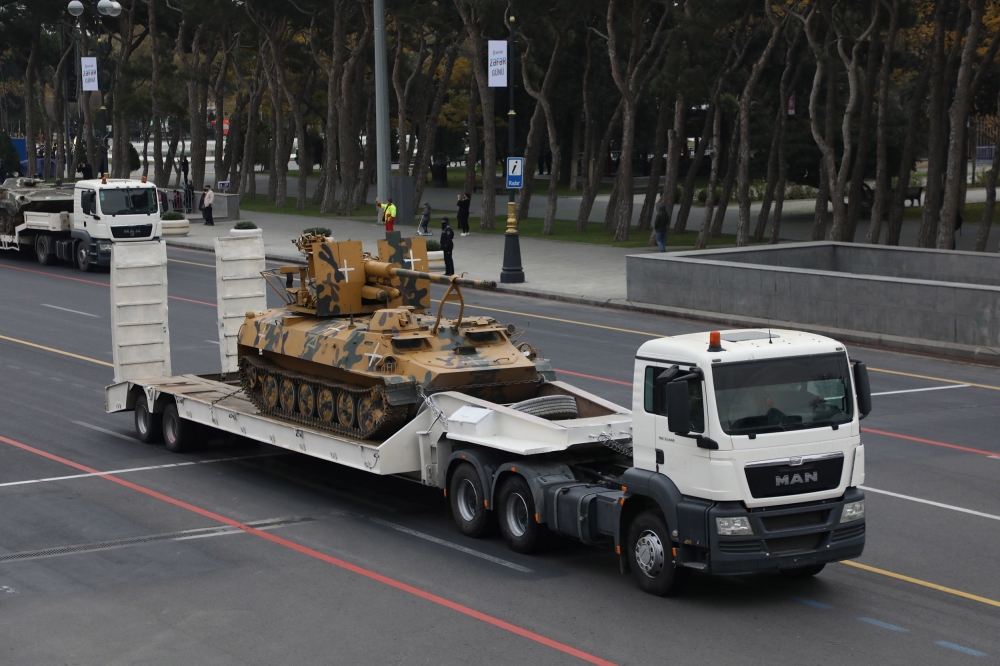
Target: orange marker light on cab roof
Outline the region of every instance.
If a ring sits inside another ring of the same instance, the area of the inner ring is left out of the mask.
[[[143,175],[141,178],[141,182],[143,183],[146,183],[147,181],[147,176]]]
[[[721,333],[718,331],[711,331],[709,335],[709,346],[708,351],[713,352],[723,351],[721,344]]]
[[[107,184],[107,174],[103,175],[105,176],[102,176],[102,184]]]

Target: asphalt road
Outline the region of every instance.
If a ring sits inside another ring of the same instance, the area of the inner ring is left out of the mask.
[[[107,273],[82,274],[67,266],[39,267],[32,259],[0,254],[4,298],[0,302],[0,664],[542,663],[693,664],[954,664],[996,661],[1000,655],[1000,580],[995,573],[1000,540],[1000,409],[1000,369],[866,348],[849,349],[873,370],[874,412],[865,422],[868,545],[855,564],[833,564],[812,580],[792,581],[776,576],[695,579],[683,596],[665,600],[641,593],[610,551],[565,542],[538,556],[511,553],[497,535],[474,541],[458,534],[441,493],[404,480],[375,477],[265,446],[234,447],[218,440],[199,453],[178,455],[133,439],[131,414],[104,414],[102,388],[112,380]],[[621,404],[630,403],[632,358],[647,338],[706,329],[697,322],[466,290],[471,310],[528,328],[522,339],[543,350],[564,379]],[[218,371],[213,255],[171,250],[169,269],[171,341],[174,373]],[[220,520],[258,527],[249,534]]]

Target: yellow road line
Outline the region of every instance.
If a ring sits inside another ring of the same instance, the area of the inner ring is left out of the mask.
[[[871,371],[883,373],[942,382],[944,383],[957,384],[993,390],[1000,390],[1000,387],[991,385],[972,383],[965,381],[947,379],[936,377],[897,371],[873,368],[869,368]]]
[[[665,334],[657,334],[644,331],[608,326],[573,320],[551,317],[523,312],[499,309],[467,304],[467,308],[476,308],[490,311],[523,316],[602,329],[641,335],[653,338],[665,337]],[[891,370],[868,367],[869,371],[916,378],[953,384],[959,384],[987,389],[1000,391],[1000,386],[973,383],[962,380],[956,380]],[[441,301],[433,300],[432,302],[438,303]]]
[[[1000,601],[994,600],[962,591],[932,583],[908,576],[851,561],[842,561],[841,564],[900,580],[960,597],[975,601],[996,607],[1000,607]]]
[[[173,259],[172,258],[167,261],[172,262],[186,264],[204,267],[211,268],[216,268],[215,264],[207,264],[195,262]]]
[[[47,351],[58,354],[98,364],[110,367],[114,367],[112,363],[107,362],[92,358],[41,345],[34,343],[6,336],[0,335],[0,339]]]

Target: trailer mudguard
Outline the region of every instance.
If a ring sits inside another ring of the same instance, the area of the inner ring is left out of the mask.
[[[565,463],[537,461],[531,461],[524,458],[499,465],[491,484],[491,502],[497,491],[500,483],[507,474],[519,474],[525,479],[531,489],[537,515],[537,522],[542,523],[548,522],[549,511],[547,505],[547,495],[551,495],[551,488],[577,483],[571,469]]]

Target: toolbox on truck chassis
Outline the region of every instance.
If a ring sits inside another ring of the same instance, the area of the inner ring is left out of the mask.
[[[659,471],[665,457],[658,442],[646,443],[656,458],[643,465],[638,441],[633,461],[633,412],[562,382],[549,382],[552,391],[575,397],[582,418],[552,421],[450,390],[426,396],[415,418],[381,442],[360,440],[261,414],[241,391],[236,356],[236,337],[246,313],[266,310],[263,241],[258,235],[215,239],[221,374],[171,376],[167,306],[166,250],[162,240],[113,245],[111,288],[115,382],[106,388],[106,412],[134,411],[137,434],[143,442],[162,440],[173,451],[193,450],[205,437],[205,428],[310,455],[373,474],[396,475],[444,490],[460,530],[467,536],[480,537],[494,513],[509,547],[521,553],[537,549],[552,531],[586,543],[615,547],[623,573],[631,569],[641,589],[661,596],[678,590],[690,569],[729,575],[779,570],[799,575],[816,574],[826,562],[859,556],[864,546],[863,494],[856,487],[863,479],[863,446],[846,460],[840,455],[842,489],[835,497],[751,507],[743,501],[719,501],[683,493],[671,477]],[[747,525],[742,537],[725,536],[713,529],[721,519]],[[806,455],[804,469],[813,469],[817,464]],[[636,391],[639,408],[643,407],[641,385]]]

